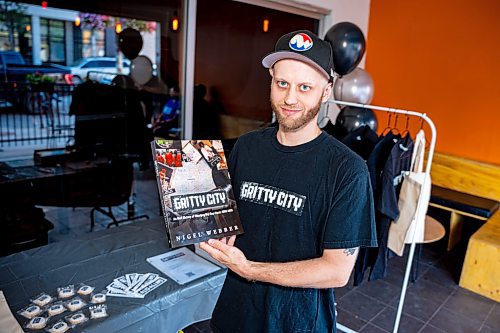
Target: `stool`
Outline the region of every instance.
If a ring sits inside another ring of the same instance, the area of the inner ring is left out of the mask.
[[[438,221],[430,216],[426,215],[425,220],[425,224],[424,239],[422,243],[416,243],[416,255],[414,258],[414,263],[412,267],[412,282],[415,282],[418,276],[419,261],[421,257],[422,248],[423,244],[435,242],[441,239],[445,236],[445,229],[443,225]]]

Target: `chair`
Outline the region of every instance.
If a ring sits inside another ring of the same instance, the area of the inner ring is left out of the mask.
[[[131,195],[134,178],[133,175],[134,174],[133,165],[127,160],[116,160],[111,162],[107,170],[103,172],[99,172],[95,182],[98,183],[94,205],[90,213],[91,221],[91,232],[95,225],[95,211],[112,218],[112,222],[107,225],[107,229],[112,225],[118,226],[121,222],[131,221],[144,218],[149,220],[149,216],[145,214],[139,215],[130,214],[131,210],[129,206],[130,204],[129,199]],[[112,207],[124,204],[127,203],[128,213],[127,217],[122,219],[117,219],[113,213]],[[108,207],[106,210],[101,207]]]
[[[0,207],[0,221],[2,224],[2,233],[0,236],[0,256],[4,256],[48,244],[48,231],[54,228],[52,223],[46,219],[43,210],[34,206],[28,205],[18,206],[14,205]]]
[[[145,160],[147,144],[145,130],[146,126],[138,92],[128,89],[91,82],[87,82],[75,88],[71,108],[71,113],[76,115],[75,124],[75,148],[84,156],[91,159],[101,155],[112,160],[111,167],[120,177],[103,171],[101,176],[106,174],[108,178],[101,178],[103,186],[96,190],[97,195],[91,214],[91,229],[95,226],[94,215],[96,211],[110,217],[113,221],[107,226],[117,225],[122,222],[144,218],[150,218],[146,215],[134,216],[130,213],[127,218],[118,220],[113,213],[111,207],[127,202],[129,204],[128,211],[133,213],[133,205],[129,200],[133,186],[133,163]],[[108,210],[101,208],[106,206]]]

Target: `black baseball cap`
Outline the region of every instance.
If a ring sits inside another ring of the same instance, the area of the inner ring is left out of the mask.
[[[300,30],[288,33],[279,38],[275,46],[275,51],[264,57],[262,61],[263,66],[267,68],[272,68],[277,61],[285,59],[292,59],[304,62],[315,68],[329,80],[331,80],[333,73],[333,66],[332,49],[330,43],[321,39],[313,33],[307,30]]]

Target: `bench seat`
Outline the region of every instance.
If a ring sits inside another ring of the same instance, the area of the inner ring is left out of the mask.
[[[432,189],[430,201],[431,206],[437,207],[451,211],[456,211],[468,216],[483,220],[487,220],[495,213],[499,206],[499,202],[485,198],[480,197],[437,186],[432,186]]]
[[[451,212],[450,221],[448,243],[447,249],[450,250],[461,240],[462,229],[463,225],[463,217],[466,216],[485,221],[489,220],[498,209],[500,205],[497,201],[484,198],[468,194],[445,188],[433,185],[429,205],[441,209]]]

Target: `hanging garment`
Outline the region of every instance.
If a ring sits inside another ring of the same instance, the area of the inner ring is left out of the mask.
[[[375,147],[367,162],[373,181],[374,194],[376,206],[376,219],[378,248],[366,249],[361,249],[355,265],[354,282],[355,286],[360,284],[363,280],[365,272],[371,267],[369,281],[384,278],[386,274],[387,261],[390,254],[387,244],[388,232],[391,221],[399,215],[397,203],[402,178],[400,177],[402,170],[409,170],[411,162],[411,158],[413,150],[413,141],[409,135],[402,138],[397,134],[389,132],[386,136],[382,137]]]
[[[425,150],[425,135],[423,130],[420,130],[416,138],[415,148],[413,153],[410,171],[405,173],[398,203],[398,207],[400,212],[399,217],[392,222],[389,230],[388,247],[398,255],[402,256],[405,242],[411,244],[413,233],[415,231],[415,242],[423,242],[424,238],[425,221],[425,217],[430,197],[431,189],[431,182],[430,175],[423,172],[423,166]],[[421,190],[423,196],[420,207],[417,205]]]
[[[377,221],[378,241],[379,247],[372,250],[377,253],[375,260],[371,269],[369,279],[370,281],[384,278],[386,275],[387,262],[390,256],[390,251],[387,246],[390,223],[399,216],[398,201],[402,180],[401,173],[410,169],[414,143],[410,135],[407,135],[396,143],[393,147],[382,172],[380,187],[380,191],[376,205],[376,211],[379,212],[379,220]]]
[[[366,161],[373,150],[379,139],[376,133],[370,127],[365,125],[355,129],[344,137],[341,141],[343,143],[360,156]]]
[[[381,137],[378,142],[373,149],[372,152],[367,160],[367,166],[370,174],[370,178],[374,194],[375,202],[380,192],[379,188],[380,188],[382,172],[386,162],[389,156],[394,145],[399,141],[401,137],[397,134],[390,132],[386,135]]]
[[[382,171],[390,153],[391,153],[392,148],[399,140],[399,136],[391,132],[386,135],[381,137],[373,149],[367,161],[368,170],[369,170],[371,184],[375,203],[377,202],[378,198]],[[358,285],[363,281],[364,273],[374,264],[376,257],[376,251],[365,248],[361,248],[359,251],[354,270],[354,286]],[[379,235],[379,229],[380,213],[375,209],[376,218],[375,216],[377,227],[377,235]]]

